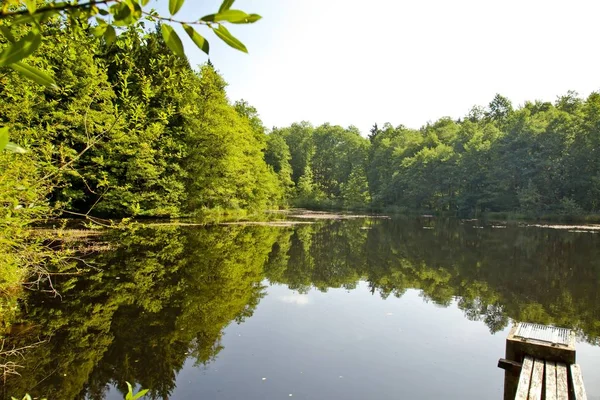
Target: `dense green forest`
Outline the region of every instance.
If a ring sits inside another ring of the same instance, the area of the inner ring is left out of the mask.
[[[273,164],[277,171],[288,167],[280,159],[289,158],[296,191],[295,204],[308,206],[356,208],[367,207],[372,209],[401,211],[426,210],[464,216],[476,215],[482,212],[516,212],[532,217],[547,215],[577,216],[586,213],[597,213],[600,205],[600,94],[594,92],[586,99],[579,98],[576,93],[569,92],[554,103],[535,101],[514,109],[510,101],[497,94],[487,107],[475,107],[460,119],[442,118],[417,130],[388,124],[374,126],[368,138],[363,138],[355,127],[345,129],[327,124],[315,128],[307,123],[294,124],[287,128],[275,129],[269,134],[269,141],[277,142],[281,156],[269,156],[279,161]]]
[[[34,164],[32,183],[48,185],[47,197],[58,210],[108,216],[176,216],[203,208],[262,209],[281,203],[282,186],[264,161],[266,135],[254,109],[243,101],[232,105],[226,97],[224,81],[209,63],[196,71],[185,61],[169,51],[159,33],[146,33],[137,28],[132,28],[120,36],[114,45],[107,47],[84,34],[61,35],[62,27],[45,42],[36,61],[53,72],[59,89],[47,89],[9,71],[2,78],[0,112],[3,123],[11,127],[11,138],[30,151],[25,155],[14,154],[4,162],[11,165],[15,159]]]
[[[509,100],[498,94],[487,107],[474,107],[463,119],[442,118],[419,129],[375,125],[367,138],[355,127],[344,128],[328,124],[315,127],[305,121],[286,127],[266,130],[256,109],[243,100],[233,103],[227,98],[225,81],[209,62],[197,70],[169,50],[159,32],[147,32],[138,25],[127,30],[110,47],[83,32],[58,25],[30,62],[54,75],[58,88],[42,87],[7,69],[0,78],[0,122],[11,129],[11,139],[29,151],[24,154],[2,154],[0,161],[3,172],[3,204],[14,204],[11,215],[33,211],[15,211],[18,207],[38,209],[41,214],[80,214],[111,217],[145,216],[176,217],[210,209],[235,210],[261,210],[291,205],[299,206],[404,211],[427,210],[465,216],[486,212],[517,212],[532,216],[548,214],[574,215],[598,212],[600,188],[600,94],[594,92],[585,100],[570,91],[553,103],[535,101],[514,110]]]

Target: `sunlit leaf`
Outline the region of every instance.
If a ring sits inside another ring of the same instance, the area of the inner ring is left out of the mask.
[[[205,16],[204,16],[199,20],[206,22],[214,22],[215,20],[216,14],[210,14]]]
[[[34,14],[37,8],[37,0],[24,0],[26,6],[30,14]]]
[[[98,25],[92,29],[92,34],[96,37],[100,37],[104,35],[108,27],[108,25]]]
[[[0,129],[0,151],[4,150],[4,148],[8,145],[9,141],[9,128],[7,127],[3,127],[1,128]]]
[[[195,44],[203,51],[207,54],[209,54],[209,44],[207,40],[202,36],[194,30],[194,28],[186,24],[183,24],[183,27],[186,32]]]
[[[108,25],[106,30],[104,33],[104,38],[106,42],[106,44],[110,46],[111,45],[116,41],[116,32],[113,26],[112,25]]]
[[[223,0],[223,1],[218,11],[220,13],[224,11],[229,10],[233,4],[235,0]]]
[[[171,15],[175,15],[180,9],[183,5],[184,4],[184,0],[169,0],[169,11]]]
[[[185,54],[183,46],[181,40],[175,31],[171,26],[162,23],[161,28],[161,32],[164,40],[168,47],[177,55],[185,59]]]
[[[114,24],[118,26],[128,25],[128,20],[131,16],[133,10],[125,3],[120,3],[110,7],[110,10],[113,15],[114,19]]]
[[[9,44],[0,54],[0,66],[6,66],[17,62],[29,56],[40,46],[42,38],[38,32],[32,31],[16,42]]]
[[[230,46],[238,50],[248,53],[247,49],[244,44],[232,35],[222,24],[217,28],[213,28],[214,33],[222,40]]]
[[[262,18],[260,15],[256,14],[249,14],[246,19],[239,21],[231,21],[232,23],[237,24],[253,23],[261,19]]]
[[[206,22],[217,22],[221,21],[234,22],[239,22],[247,20],[250,16],[246,13],[240,10],[227,10],[221,13],[211,14],[206,16],[201,19]]]
[[[145,390],[142,390],[133,396],[133,400],[135,400],[139,399],[145,395],[149,390],[147,389],[143,389]]]
[[[6,151],[13,153],[17,153],[22,154],[26,153],[26,150],[23,148],[12,142],[8,142],[8,143],[5,148]]]
[[[129,4],[131,4],[130,8],[131,10],[131,16],[136,20],[138,20],[142,15],[142,9],[139,3],[135,1],[133,1]]]
[[[25,64],[21,62],[17,62],[9,65],[10,69],[11,68],[23,76],[36,82],[37,83],[47,87],[56,88],[56,84],[53,78],[48,75],[42,71],[29,65]]]
[[[126,384],[128,388],[128,392],[126,396],[125,400],[133,400],[133,390],[132,385],[128,382],[126,380]]]
[[[142,6],[146,6],[149,2],[151,0],[141,0],[141,2]]]

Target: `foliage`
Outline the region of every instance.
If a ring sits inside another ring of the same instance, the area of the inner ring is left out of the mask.
[[[339,208],[369,208],[377,210],[412,210],[470,216],[488,212],[518,212],[531,217],[551,216],[576,217],[600,212],[600,159],[598,151],[600,95],[594,92],[586,99],[580,99],[575,92],[569,92],[554,103],[529,102],[516,110],[504,96],[496,95],[487,107],[474,107],[464,119],[454,120],[446,117],[417,129],[409,129],[403,126],[375,125],[367,138],[361,137],[353,127],[345,129],[327,124],[314,128],[306,123],[294,124],[286,128],[276,128],[269,136],[284,139],[288,147],[293,180],[296,186],[296,197],[292,204],[315,207],[324,206]],[[281,169],[280,162],[273,157],[271,163]]]
[[[8,72],[2,78],[1,121],[11,127],[15,139],[26,148],[37,161],[37,167],[52,189],[51,203],[63,212],[79,215],[123,216],[176,216],[193,213],[204,208],[241,209],[262,209],[283,204],[287,184],[283,171],[278,177],[265,163],[266,134],[255,109],[247,103],[230,104],[225,92],[226,84],[212,65],[207,64],[197,73],[188,63],[170,52],[159,31],[146,32],[138,26],[128,28],[109,48],[80,31],[58,26],[42,45],[44,57],[31,56],[31,60],[56,71],[57,90],[48,90],[23,79],[19,74]]]
[[[136,400],[144,396],[144,395],[150,390],[146,389],[141,390],[135,394],[133,393],[133,389],[131,384],[128,382],[126,382],[128,389],[128,391],[125,397],[125,400]]]
[[[142,19],[153,22],[161,22],[161,33],[165,43],[178,57],[186,58],[181,40],[177,33],[169,23],[179,24],[199,49],[209,54],[209,43],[193,26],[205,26],[212,30],[223,42],[240,51],[247,52],[246,47],[228,31],[223,23],[248,24],[258,21],[261,17],[256,14],[248,14],[244,11],[231,9],[235,0],[224,0],[217,12],[187,21],[173,19],[184,4],[185,0],[169,0],[169,16],[160,15],[155,10],[147,8],[149,0],[104,0],[81,3],[74,1],[69,2],[47,1],[40,4],[37,0],[8,0],[3,2],[0,9],[0,33],[5,40],[5,45],[0,52],[0,67],[12,68],[23,76],[48,87],[56,87],[56,83],[50,74],[30,64],[25,64],[23,60],[33,55],[47,38],[54,34],[45,30],[48,20],[64,21],[72,27],[87,29],[94,37],[103,39],[108,46],[112,45],[117,38],[118,30],[136,25]],[[24,31],[20,37],[15,37],[14,29]],[[94,25],[87,25],[90,20],[94,20]]]

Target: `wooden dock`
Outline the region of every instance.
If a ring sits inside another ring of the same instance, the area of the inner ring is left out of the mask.
[[[505,358],[501,358],[498,363],[498,367],[505,369],[504,400],[546,399],[551,400],[587,400],[580,367],[576,362],[575,338],[573,333],[567,329],[528,323],[519,323],[511,329],[506,341],[506,351]]]

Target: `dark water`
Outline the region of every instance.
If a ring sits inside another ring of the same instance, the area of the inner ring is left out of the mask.
[[[292,227],[248,226],[177,227],[172,226],[146,227],[108,239],[111,249],[87,257],[83,275],[55,277],[62,299],[34,291],[23,306],[28,322],[10,340],[11,346],[30,343],[39,337],[50,341],[27,352],[19,377],[10,377],[2,387],[4,398],[27,392],[52,399],[122,399],[126,381],[151,390],[151,398],[178,399],[381,399],[501,399],[504,373],[495,365],[504,352],[504,341],[513,320],[567,326],[578,331],[578,361],[582,367],[589,399],[600,399],[600,234],[530,227],[473,227],[481,223],[426,219],[359,219],[341,221],[323,221]]]

